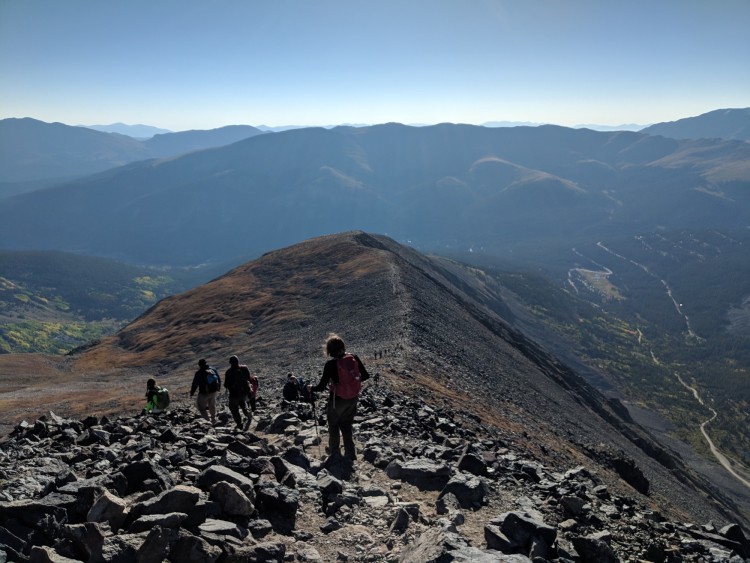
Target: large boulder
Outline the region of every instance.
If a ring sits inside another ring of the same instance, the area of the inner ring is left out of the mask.
[[[196,482],[197,486],[204,491],[209,492],[212,486],[221,481],[234,484],[244,491],[252,491],[255,484],[251,479],[229,468],[219,465],[212,465],[204,470],[199,476]]]
[[[385,469],[385,471],[389,478],[405,481],[413,485],[422,490],[440,490],[444,488],[448,482],[451,474],[451,467],[445,463],[432,461],[424,458],[415,459],[404,461],[398,459],[391,461]]]
[[[258,486],[256,494],[256,504],[261,516],[269,520],[272,524],[275,530],[281,533],[291,533],[295,526],[300,500],[299,492],[279,484],[271,483],[264,483]]]
[[[572,539],[573,546],[578,554],[582,563],[617,563],[620,561],[608,541],[609,537],[607,533],[604,534],[598,533],[585,536],[577,536]]]
[[[127,480],[128,485],[127,494],[147,490],[146,483],[155,483],[157,488],[162,491],[171,488],[174,484],[167,470],[152,460],[143,460],[129,463],[121,469]]]
[[[438,527],[429,529],[421,534],[410,544],[402,552],[399,563],[447,563],[455,560],[450,553],[469,547],[467,540],[453,530]]]
[[[451,494],[455,497],[462,508],[469,508],[478,509],[485,503],[489,490],[485,481],[481,478],[467,473],[459,472],[452,477],[441,492],[439,498]]]
[[[485,538],[488,548],[506,553],[518,553],[528,555],[532,550],[545,552],[551,550],[557,536],[557,530],[525,512],[515,511],[504,513],[490,521],[485,527]]]
[[[125,519],[125,513],[127,506],[125,501],[108,491],[104,491],[97,499],[87,515],[87,522],[108,523],[114,531],[121,527]]]
[[[222,481],[213,485],[210,490],[210,499],[218,503],[221,508],[222,513],[231,516],[250,516],[256,511],[250,498],[235,484]]]

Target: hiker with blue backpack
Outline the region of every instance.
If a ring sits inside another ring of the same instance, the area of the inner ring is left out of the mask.
[[[316,392],[323,392],[328,386],[329,392],[327,407],[327,414],[329,434],[329,441],[328,452],[331,457],[340,456],[340,442],[343,437],[345,456],[353,461],[356,460],[356,450],[353,437],[353,425],[356,414],[359,394],[361,390],[362,381],[369,379],[369,375],[358,356],[346,353],[346,348],[342,339],[337,334],[330,334],[326,340],[325,347],[326,354],[332,358],[326,362],[320,383],[312,390]]]
[[[199,367],[194,376],[189,396],[193,397],[197,389],[198,393],[196,404],[201,415],[204,419],[209,420],[208,413],[210,413],[210,419],[213,425],[216,423],[216,398],[221,386],[221,379],[218,372],[215,368],[209,366],[205,359],[200,359],[198,363]]]

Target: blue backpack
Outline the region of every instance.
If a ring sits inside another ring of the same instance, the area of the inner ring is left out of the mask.
[[[215,392],[219,391],[221,382],[217,371],[213,368],[209,366],[207,376],[207,392]]]

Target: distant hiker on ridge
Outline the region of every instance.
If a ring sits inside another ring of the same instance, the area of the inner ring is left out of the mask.
[[[243,429],[242,418],[239,411],[242,410],[246,418],[244,429],[248,429],[252,419],[252,414],[248,412],[246,402],[251,394],[251,375],[248,366],[239,363],[238,356],[234,355],[229,358],[230,367],[225,373],[224,387],[229,391],[229,408],[238,429]]]
[[[212,425],[216,423],[216,397],[221,386],[221,380],[217,371],[208,365],[204,358],[198,361],[199,369],[195,374],[193,380],[190,393],[191,398],[198,389],[198,395],[196,403],[198,409],[201,415],[204,419],[209,420],[208,413],[210,411]]]
[[[159,414],[165,411],[170,402],[170,398],[168,390],[164,387],[157,386],[155,379],[148,379],[146,394],[147,406],[143,410],[142,414]]]
[[[312,390],[320,393],[328,386],[330,391],[327,406],[327,413],[329,432],[329,443],[328,450],[331,457],[340,455],[340,437],[343,437],[345,456],[352,460],[356,460],[356,450],[353,437],[353,424],[357,409],[359,395],[361,388],[361,382],[368,379],[369,375],[358,356],[346,353],[345,345],[342,339],[336,334],[330,334],[325,343],[326,354],[333,358],[325,363],[321,382]]]

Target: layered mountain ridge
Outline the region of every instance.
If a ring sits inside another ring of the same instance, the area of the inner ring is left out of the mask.
[[[7,249],[55,249],[108,257],[133,263],[189,265],[248,257],[318,235],[354,229],[382,232],[428,249],[484,247],[496,253],[537,253],[606,236],[627,236],[647,231],[687,228],[744,228],[747,222],[750,145],[744,142],[711,140],[681,141],[629,132],[605,133],[551,126],[496,129],[450,124],[419,128],[390,124],[361,128],[303,129],[253,137],[227,146],[167,159],[135,163],[68,184],[0,200],[0,238]]]
[[[52,184],[103,171],[132,162],[155,158],[162,158],[227,144],[263,133],[252,126],[236,125],[205,131],[187,131],[175,133],[161,133],[145,140],[140,140],[126,134],[102,131],[82,126],[72,126],[61,123],[47,123],[30,118],[10,118],[0,120],[0,198],[9,192],[20,193],[33,187],[33,182]]]

